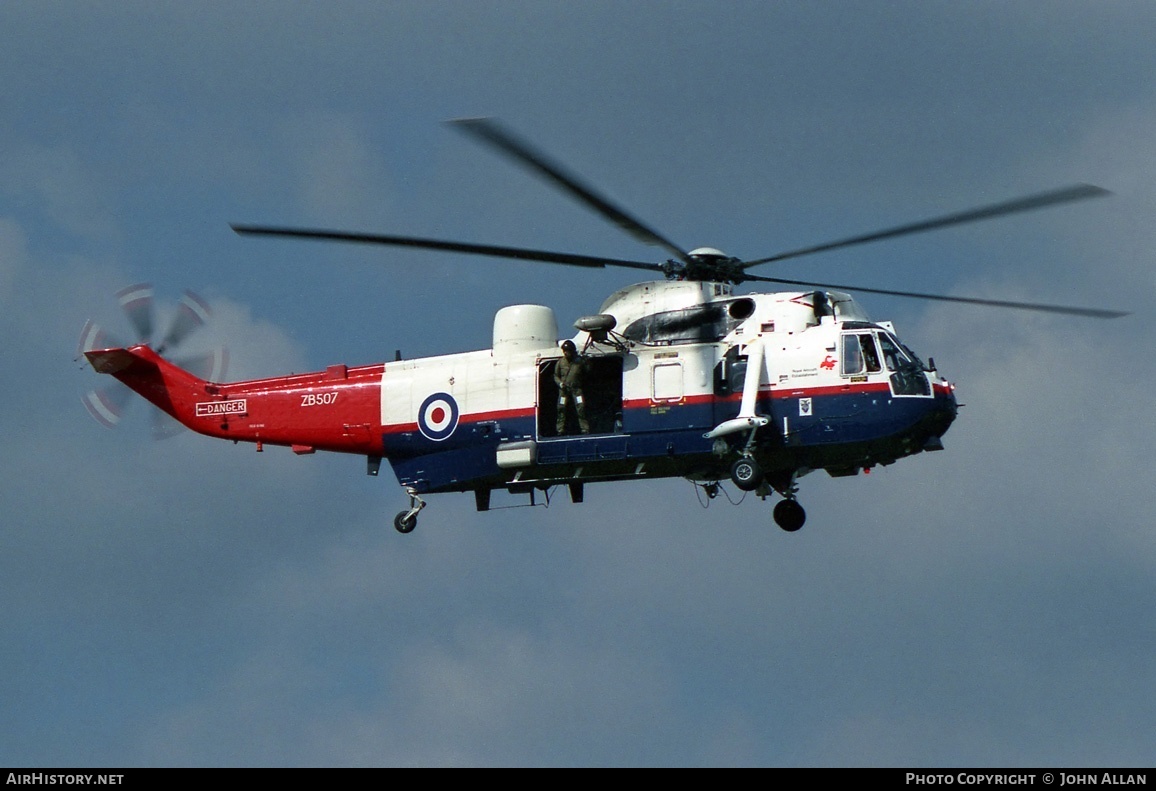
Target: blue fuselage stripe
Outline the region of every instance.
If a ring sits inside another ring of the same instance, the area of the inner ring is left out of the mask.
[[[402,484],[422,491],[461,490],[511,479],[515,471],[498,468],[495,454],[500,443],[536,440],[536,469],[540,472],[554,465],[583,463],[584,474],[597,476],[599,464],[621,469],[624,460],[690,460],[711,454],[713,442],[702,436],[716,425],[737,415],[740,405],[734,400],[714,399],[691,403],[630,405],[622,411],[622,433],[593,436],[539,438],[534,414],[479,420],[464,413],[452,435],[436,442],[415,431],[383,434],[385,452]],[[933,397],[897,397],[878,389],[810,396],[761,398],[757,411],[771,418],[771,425],[761,433],[760,446],[774,454],[774,447],[790,447],[793,459],[804,459],[808,448],[823,453],[815,458],[828,458],[840,446],[847,446],[848,458],[855,458],[856,447],[901,437],[921,426],[942,424],[941,434],[954,417],[956,406],[953,394],[940,392]],[[670,474],[688,474],[689,469]]]

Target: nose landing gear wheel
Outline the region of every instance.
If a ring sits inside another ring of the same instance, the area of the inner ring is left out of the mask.
[[[773,514],[775,521],[779,527],[788,532],[794,532],[798,530],[804,525],[806,518],[805,510],[796,500],[788,499],[780,502],[775,506]]]
[[[752,458],[744,457],[737,460],[732,466],[730,475],[733,482],[740,490],[749,492],[757,489],[762,482],[764,477],[760,465]]]

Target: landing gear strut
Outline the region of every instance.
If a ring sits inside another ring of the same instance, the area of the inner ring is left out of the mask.
[[[416,527],[418,514],[427,504],[412,490],[408,490],[410,501],[410,507],[409,509],[398,512],[393,521],[394,527],[399,533],[406,534],[411,533]]]

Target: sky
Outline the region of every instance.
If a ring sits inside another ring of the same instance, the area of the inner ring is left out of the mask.
[[[1156,7],[1146,2],[403,2],[85,3],[18,0],[0,5],[0,323],[4,335],[0,459],[0,766],[727,765],[806,766],[1152,766],[1156,741],[1156,590],[1152,404],[1156,227]],[[476,512],[470,495],[432,496],[413,535],[396,534],[391,517],[408,502],[390,471],[368,478],[363,459],[224,443],[189,433],[154,443],[143,401],[111,432],[89,418],[80,397],[102,380],[74,355],[87,318],[131,338],[114,292],[149,280],[167,313],[187,287],[214,306],[214,324],[189,344],[227,342],[236,379],[489,347],[494,311],[523,301],[550,305],[564,328],[637,275],[403,250],[238,238],[230,221],[335,227],[661,261],[663,251],[645,246],[442,122],[469,116],[495,116],[685,248],[710,245],[747,259],[1083,181],[1112,190],[1112,197],[763,267],[759,273],[875,287],[1118,308],[1132,315],[1107,322],[862,295],[860,302],[956,384],[963,409],[938,452],[842,480],[818,472],[799,481],[809,522],[795,535],[775,528],[769,502],[702,503],[686,480],[589,486],[584,503]]]

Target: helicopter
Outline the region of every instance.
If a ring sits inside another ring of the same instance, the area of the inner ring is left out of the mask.
[[[284,446],[301,455],[324,451],[362,455],[372,477],[387,459],[410,502],[392,521],[398,533],[411,533],[431,493],[473,492],[477,511],[489,511],[494,490],[534,497],[565,485],[573,503],[582,503],[586,484],[673,477],[688,478],[714,499],[725,481],[762,499],[777,495],[772,518],[788,533],[801,529],[807,516],[798,500],[799,478],[819,469],[834,477],[853,476],[906,457],[944,449],[942,438],[958,414],[955,385],[901,342],[892,322],[871,320],[851,291],[1104,319],[1128,314],[1113,310],[890,290],[778,278],[752,273],[754,267],[823,252],[1108,195],[1103,188],[1081,184],[755,259],[741,260],[709,246],[687,250],[648,226],[492,118],[449,121],[452,126],[529,170],[644,243],[659,247],[669,256],[661,263],[406,236],[254,224],[231,225],[241,235],[405,247],[599,269],[611,267],[646,271],[652,279],[618,289],[593,313],[574,321],[575,335],[561,339],[553,309],[537,304],[510,305],[496,312],[490,349],[357,366],[331,364],[324,371],[226,383],[164,357],[166,342],[150,344],[147,296],[129,288],[120,301],[143,337],[136,346],[109,345],[97,331],[87,331],[83,354],[98,373],[109,374],[190,429],[207,436],[264,446]],[[777,284],[791,290],[739,295],[734,288],[746,282]]]

